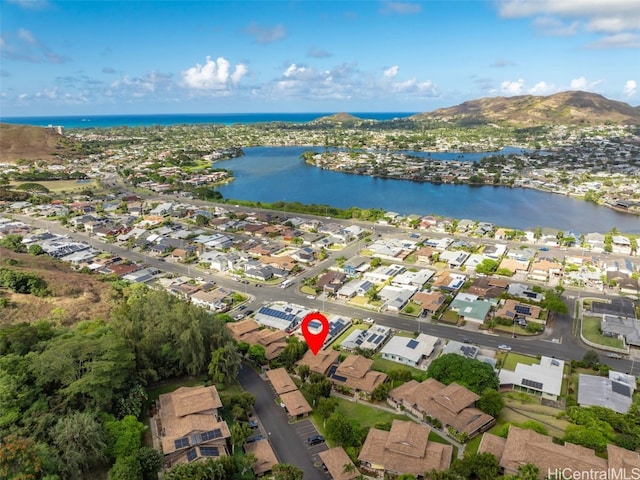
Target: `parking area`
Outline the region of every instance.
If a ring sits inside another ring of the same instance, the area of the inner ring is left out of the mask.
[[[310,445],[307,441],[309,438],[320,434],[309,419],[304,419],[294,424],[294,429],[301,443],[305,445],[308,450],[313,462],[317,469],[325,474],[329,479],[329,475],[322,467],[322,463],[318,454],[323,451],[328,450],[328,447],[325,442],[318,443],[314,445]]]
[[[633,301],[625,298],[610,298],[609,301],[597,302],[595,300],[592,304],[592,312],[598,314],[606,314],[616,316],[621,316],[631,318],[635,318],[635,314]]]

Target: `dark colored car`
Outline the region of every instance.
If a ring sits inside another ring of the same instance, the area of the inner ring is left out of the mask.
[[[315,435],[313,436],[312,436],[307,439],[307,443],[312,446],[322,443],[326,440],[324,438],[322,435]]]
[[[470,338],[465,336],[465,337],[462,338],[463,343],[471,344],[469,343],[471,343],[471,339]]]

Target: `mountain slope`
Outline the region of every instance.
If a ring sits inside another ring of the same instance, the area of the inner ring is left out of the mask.
[[[77,156],[73,148],[75,142],[61,135],[51,128],[0,123],[0,162],[14,163],[19,160],[36,161],[44,161],[48,163],[59,163],[61,158]]]
[[[569,91],[547,96],[534,96],[530,95],[511,97],[500,97],[484,98],[465,102],[459,105],[419,114],[410,118],[417,120],[445,120],[463,123],[482,123],[505,122],[516,125],[529,126],[556,124],[586,125],[610,122],[618,124],[640,124],[640,107],[633,107],[623,102],[611,100],[597,94],[579,91]]]

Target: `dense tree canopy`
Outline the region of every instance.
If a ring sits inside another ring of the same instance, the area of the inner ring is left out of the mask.
[[[497,390],[499,386],[499,380],[492,366],[488,364],[474,359],[470,359],[456,354],[446,354],[432,361],[427,370],[427,375],[437,380],[446,385],[455,382],[466,387],[480,396],[487,389]]]

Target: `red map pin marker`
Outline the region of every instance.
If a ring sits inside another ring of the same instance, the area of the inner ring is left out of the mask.
[[[313,312],[304,317],[301,326],[301,331],[310,349],[315,356],[320,351],[328,334],[330,326],[326,317],[318,312]],[[319,332],[315,333],[309,330],[309,324],[314,321],[317,321],[321,323],[321,327]]]

